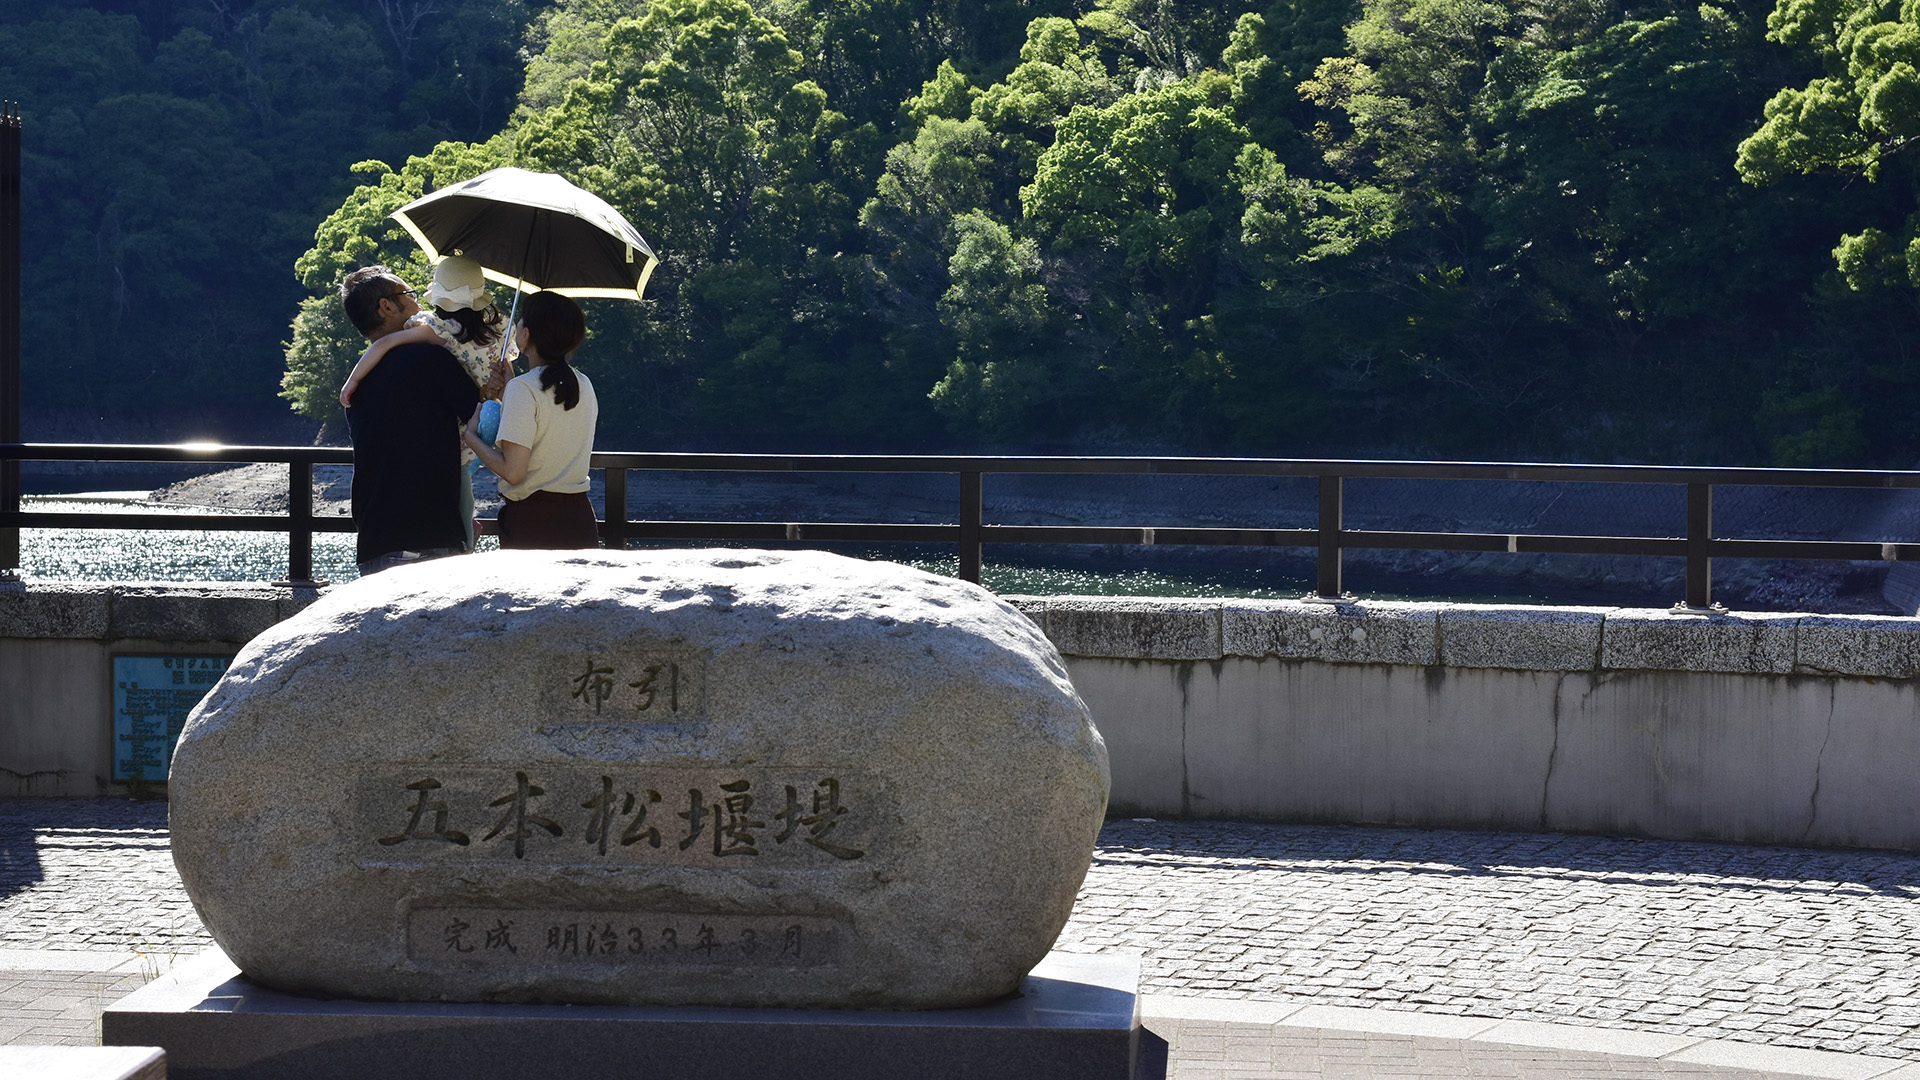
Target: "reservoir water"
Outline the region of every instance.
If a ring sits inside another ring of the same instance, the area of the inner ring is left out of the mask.
[[[999,594],[1290,599],[1312,591],[1314,568],[1311,549],[990,545],[985,550],[982,584]],[[23,577],[36,581],[274,581],[287,577],[286,533],[188,530],[26,529],[21,539]],[[1587,578],[1561,574],[1519,580],[1436,571],[1431,564],[1414,563],[1411,570],[1367,560],[1367,552],[1350,552],[1344,582],[1347,590],[1368,599],[1649,607],[1665,608],[1680,597],[1680,560],[1617,560]],[[1834,579],[1809,579],[1773,598],[1761,593],[1779,569],[1748,560],[1716,559],[1716,593],[1741,609],[1892,613],[1874,578],[1852,596],[1840,575],[1875,573],[1835,563],[1814,567]],[[25,496],[22,509],[84,513],[222,513],[206,506],[172,507],[147,501],[147,491]],[[896,561],[938,574],[958,576],[958,557],[954,547],[934,544],[806,544],[853,557]],[[315,533],[313,570],[322,581],[341,583],[357,579],[352,533]],[[1722,582],[1741,574],[1751,579],[1737,598],[1719,590]],[[629,542],[632,547],[700,546],[683,542]],[[498,546],[492,537],[481,537],[482,552]],[[728,546],[786,546],[733,543]]]
[[[287,533],[188,530],[22,529],[22,575],[33,581],[273,581],[287,576]],[[1061,566],[992,558],[990,548],[982,583],[996,593],[1040,595],[1134,595],[1280,598],[1301,596],[1311,584],[1304,576],[1282,573],[1269,566],[1134,567],[1107,565]],[[23,511],[123,513],[128,512],[216,514],[220,511],[203,507],[168,508],[144,502],[145,492],[24,497]],[[958,555],[937,545],[838,545],[832,549],[854,557],[888,559],[951,577],[959,574]],[[320,579],[338,583],[357,579],[352,533],[317,533],[314,537],[314,569]],[[498,546],[494,537],[480,537],[482,551]]]

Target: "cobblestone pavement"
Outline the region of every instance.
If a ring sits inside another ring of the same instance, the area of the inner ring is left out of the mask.
[[[1532,834],[1116,820],[1104,829],[1092,871],[1060,944],[1069,951],[1137,950],[1146,956],[1142,990],[1295,1001],[1622,1028],[1920,1060],[1920,856]]]
[[[1103,831],[1092,871],[1059,945],[1069,951],[1132,950],[1145,955],[1145,991],[1582,1025],[1920,1060],[1920,856],[1530,834],[1116,820]],[[166,957],[192,953],[209,943],[171,867],[163,804],[102,800],[0,800],[0,950],[91,951]],[[12,1040],[26,996],[42,986],[29,980],[0,978],[0,1044]],[[121,972],[64,976],[77,994],[116,996],[128,976]],[[1213,1075],[1182,1046],[1180,1074]],[[1305,1039],[1261,1029],[1257,1038]]]
[[[196,952],[212,943],[190,905],[173,866],[166,826],[166,803],[157,801],[0,799],[0,949],[92,950],[170,955]]]

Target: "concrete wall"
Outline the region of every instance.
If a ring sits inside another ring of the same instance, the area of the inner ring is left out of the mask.
[[[0,583],[0,796],[95,796],[125,789],[111,782],[111,655],[121,653],[230,655],[255,635],[313,601],[316,592],[250,585],[149,583],[105,585]]]
[[[1114,773],[1113,813],[1134,815],[1470,828],[1554,830],[1679,838],[1920,850],[1920,619],[1770,615],[1703,617],[1647,610],[1382,603],[1329,606],[1295,602],[1015,598],[1055,641],[1110,748]]]
[[[1112,752],[1114,812],[1124,815],[1568,831],[1699,839],[1920,850],[1920,619],[1864,616],[1746,615],[1699,617],[1649,610],[1359,602],[1334,606],[1282,601],[1011,597],[1058,645]],[[231,653],[260,630],[311,602],[314,594],[247,585],[12,585],[0,585],[0,795],[94,795],[109,790],[109,656],[116,652]]]

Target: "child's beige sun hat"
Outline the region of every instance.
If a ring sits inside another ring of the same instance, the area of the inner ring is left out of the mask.
[[[447,310],[466,308],[479,310],[492,306],[493,301],[486,289],[487,282],[477,261],[460,255],[452,255],[444,258],[435,266],[432,282],[423,298],[434,307]]]

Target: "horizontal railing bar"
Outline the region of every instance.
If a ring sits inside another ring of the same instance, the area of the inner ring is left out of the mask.
[[[1685,539],[1662,538],[1536,534],[1503,534],[1361,531],[1343,531],[1340,535],[1342,547],[1395,550],[1443,550],[1496,552],[1661,556],[1684,556]]]
[[[288,531],[292,518],[284,515],[255,515],[221,514],[216,515],[59,512],[22,511],[12,513],[0,512],[0,528],[58,528],[175,531],[203,530],[212,531]],[[317,515],[308,519],[313,530],[319,532],[354,532],[355,526],[351,517]]]
[[[666,471],[961,473],[1248,475],[1280,477],[1342,476],[1348,478],[1548,481],[1608,483],[1707,483],[1724,485],[1907,489],[1920,488],[1920,471],[1723,468],[1689,466],[1316,459],[1160,457],[795,455],[725,454],[603,451],[593,454],[593,466]],[[352,450],[339,447],[300,447],[25,443],[0,443],[0,460],[180,462],[295,462],[351,464]]]
[[[937,523],[617,520],[603,531],[617,547],[627,539],[821,543],[959,543],[963,578],[977,581],[983,544],[1138,545],[1317,548],[1321,596],[1340,596],[1339,552],[1355,549],[1686,557],[1688,562],[1686,607],[1706,610],[1711,561],[1715,557],[1871,561],[1920,561],[1920,543],[1710,538],[1712,487],[1728,485],[1920,490],[1920,471],[1826,470],[1270,458],[798,455],[600,452],[591,459],[620,490],[610,492],[607,511],[624,520],[627,473],[633,470],[844,474],[848,473],[951,474],[961,482],[960,522]],[[1341,495],[1345,480],[1362,478],[1686,485],[1687,535],[1681,538],[1343,529]],[[1016,473],[1070,475],[1194,475],[1317,478],[1320,491],[1320,524],[1315,528],[991,525],[980,521],[982,477]],[[55,528],[114,530],[286,532],[291,576],[310,576],[313,533],[353,533],[356,522],[346,515],[313,516],[305,494],[314,464],[352,465],[353,451],[339,447],[0,443],[0,463],[54,461],[290,464],[292,511],[287,515],[223,514],[20,512],[11,501],[0,507],[0,530]],[[479,522],[481,534],[498,535],[494,519]]]
[[[1677,557],[1685,555],[1684,539],[1531,534],[1450,533],[1341,530],[1341,546],[1354,549],[1463,551]],[[825,522],[741,522],[629,520],[627,536],[637,539],[692,539],[790,541],[953,543],[958,536],[958,525]],[[1262,546],[1306,548],[1314,546],[1318,532],[1307,529],[1269,529],[986,525],[982,542],[998,544]],[[181,531],[288,531],[288,516],[103,513],[24,511],[0,514],[0,528],[58,528]],[[1920,544],[1850,541],[1714,539],[1709,545],[1713,557],[1872,561],[1920,561]],[[343,516],[316,516],[310,519],[315,532],[353,533],[353,519]]]
[[[1055,457],[922,457],[641,453],[595,452],[594,466],[663,471],[880,472],[1087,474],[1252,475],[1282,477],[1342,476],[1348,478],[1513,480],[1612,483],[1706,483],[1759,486],[1802,486],[1895,489],[1920,488],[1920,471],[1888,471],[1694,467],[1690,466],[1615,466],[1579,464],[1236,458]]]
[[[1715,557],[1744,558],[1851,560],[1856,561],[1920,561],[1920,544],[1861,541],[1811,541],[1716,539],[1709,542],[1709,552]]]
[[[625,523],[627,539],[733,539],[779,541],[820,541],[853,542],[858,541],[954,543],[960,534],[958,524],[902,524],[825,522],[803,523],[761,522],[725,522],[630,520]]]
[[[1684,557],[1685,539],[1570,535],[1448,533],[1342,530],[1342,547],[1382,550],[1444,550],[1491,552]],[[1307,548],[1315,545],[1316,529],[1264,529],[986,525],[982,542],[1001,544],[1257,546]],[[930,524],[628,521],[629,536],[658,539],[712,539],[951,542],[958,536],[958,525]],[[1920,559],[1920,544],[1843,541],[1765,541],[1713,540],[1711,550],[1716,557],[1775,558],[1864,561]]]
[[[1685,555],[1684,539],[1530,534],[1445,533],[1341,530],[1341,546],[1354,549],[1464,551],[1677,557]],[[628,536],[637,539],[734,539],[774,541],[893,542],[952,543],[958,536],[958,525],[824,522],[745,522],[628,520]],[[1314,546],[1317,531],[1304,529],[1030,526],[986,525],[982,542],[1000,544],[1260,546],[1306,548]],[[24,511],[0,514],[0,528],[62,528],[173,531],[288,531],[290,516],[103,513]],[[1709,545],[1713,557],[1872,561],[1920,561],[1920,544],[1848,541],[1714,539]],[[353,533],[353,519],[343,516],[316,516],[310,519],[315,532]]]
[[[213,462],[266,463],[286,463],[302,461],[327,464],[351,464],[354,451],[346,447],[233,446],[212,444],[74,444],[0,443],[0,460],[123,462],[167,462],[189,464]]]
[[[1065,544],[1125,544],[1310,547],[1317,541],[1318,530],[1196,527],[1050,526],[990,525],[983,526],[983,541],[992,543]]]
[[[1675,556],[1684,555],[1684,540],[1664,538],[1341,530],[1338,535],[1342,547],[1384,550],[1446,550],[1457,551]],[[1126,544],[1229,546],[1269,546],[1306,548],[1316,546],[1319,532],[1311,529],[1270,529],[1032,526],[987,525],[984,540],[995,543]],[[1822,555],[1813,558],[1848,558],[1854,556]]]

